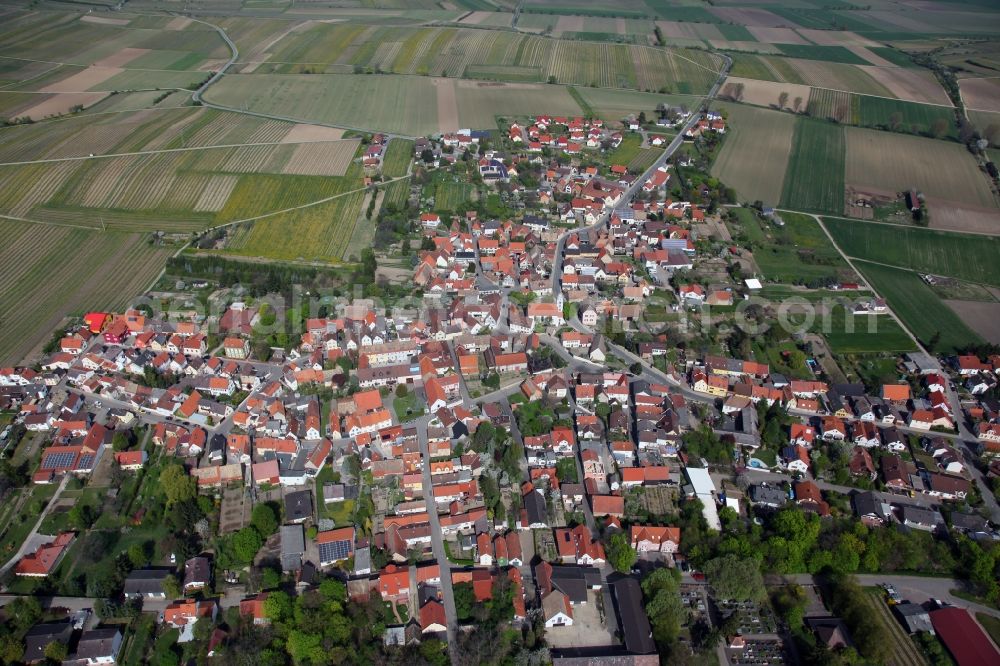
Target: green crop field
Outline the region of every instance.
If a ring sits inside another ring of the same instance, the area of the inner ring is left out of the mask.
[[[868,96],[860,96],[859,114],[857,124],[862,126],[928,135],[938,138],[943,137],[958,138],[958,133],[954,108],[944,106],[940,106]]]
[[[1000,238],[880,224],[836,218],[824,218],[824,223],[843,251],[850,256],[927,273],[1000,286]]]
[[[444,213],[460,212],[465,204],[473,200],[476,191],[474,186],[469,183],[459,183],[448,181],[443,181],[438,184],[435,191],[435,210]]]
[[[970,329],[934,292],[916,273],[908,270],[887,267],[857,260],[856,265],[877,292],[885,298],[893,311],[922,342],[926,343],[936,335],[941,335],[936,350],[947,351],[964,347],[971,343],[982,342],[982,338]]]
[[[331,75],[288,75],[255,74],[227,76],[211,88],[205,98],[219,104],[304,120],[311,120],[413,135],[433,134],[439,131],[436,94],[432,80],[424,77]]]
[[[579,87],[574,89],[585,103],[593,109],[596,116],[609,121],[621,120],[629,115],[645,112],[648,121],[655,121],[657,116],[656,109],[661,104],[672,106],[684,106],[690,109],[696,107],[700,100],[698,96],[673,95],[584,87]]]
[[[842,127],[828,123],[799,118],[796,122],[792,151],[785,177],[781,202],[783,207],[798,210],[841,213],[844,203],[845,141]]]
[[[858,65],[868,65],[867,61],[844,47],[840,46],[827,46],[784,44],[779,44],[779,48],[784,55],[797,58],[827,62]]]
[[[408,169],[413,156],[414,142],[409,140],[395,138],[390,141],[383,159],[382,172],[386,178],[392,178],[405,175]]]
[[[268,217],[240,227],[232,236],[224,251],[229,253],[283,260],[338,261],[348,258],[343,256],[352,236],[364,199],[364,192],[351,192],[325,203]]]

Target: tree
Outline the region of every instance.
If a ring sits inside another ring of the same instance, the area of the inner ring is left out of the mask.
[[[160,475],[159,482],[166,497],[168,506],[191,499],[195,498],[197,493],[196,482],[185,470],[181,464],[169,464]]]
[[[126,431],[115,431],[112,440],[113,451],[118,452],[127,449],[130,444],[130,440]]]
[[[646,609],[653,631],[653,638],[663,647],[669,648],[677,639],[685,612],[680,599],[678,574],[669,569],[659,568],[644,579],[641,584],[646,601]]]
[[[317,634],[308,634],[296,629],[290,632],[286,644],[288,653],[296,664],[309,663],[318,664],[327,663],[327,656],[322,645],[322,636]]]
[[[783,91],[779,94],[778,101],[778,108],[783,109],[786,107],[789,96],[787,92]]]
[[[92,525],[95,519],[93,510],[91,506],[82,502],[78,502],[69,510],[68,517],[69,521],[72,526],[79,530],[86,530]]]
[[[424,163],[431,164],[434,160],[434,153],[430,148],[422,150],[421,155],[421,159]]]
[[[5,608],[6,612],[5,617],[17,634],[25,631],[40,621],[42,616],[42,609],[39,600],[32,596],[20,596],[14,598]]]
[[[170,575],[165,577],[162,583],[162,588],[168,600],[169,599],[176,599],[180,598],[182,591],[180,583],[178,579],[175,575]]]
[[[134,544],[128,548],[127,553],[128,558],[132,565],[137,568],[145,566],[149,561],[149,549],[146,543]]]
[[[796,113],[800,112],[801,106],[802,108],[803,98],[800,96],[796,96],[793,101],[793,108]]]
[[[561,483],[578,483],[578,476],[575,457],[563,457],[558,460],[556,464],[556,475]]]
[[[936,118],[931,125],[931,133],[935,138],[939,138],[947,132],[949,124],[945,118]]]
[[[636,563],[638,556],[635,550],[629,542],[625,534],[621,532],[617,532],[609,538],[606,550],[607,558],[608,563],[617,571],[621,573],[627,573],[631,571],[632,566]]]
[[[275,622],[281,622],[292,617],[293,610],[293,606],[291,598],[286,592],[280,591],[271,591],[268,595],[264,602],[263,608],[265,616]]]
[[[889,117],[889,127],[894,131],[898,130],[902,122],[902,114],[899,112],[892,112]]]
[[[472,583],[462,582],[453,585],[453,590],[456,609],[456,614],[459,620],[465,620],[471,618],[477,605]]]
[[[276,512],[271,503],[262,503],[255,506],[252,512],[251,521],[251,525],[258,531],[261,536],[265,538],[275,533],[278,528],[278,519]]]
[[[47,659],[59,664],[66,660],[68,653],[68,648],[66,644],[58,641],[52,641],[45,646],[44,655]]]
[[[759,601],[765,598],[765,590],[759,564],[756,560],[743,559],[735,555],[725,555],[706,562],[703,570],[718,597],[722,599],[743,601],[750,600]]]
[[[262,590],[270,590],[279,587],[281,583],[281,573],[273,568],[266,568],[261,571],[260,586]]]
[[[232,535],[231,542],[234,556],[239,564],[246,564],[252,562],[257,553],[263,545],[263,541],[259,532],[252,526],[248,526],[243,528]]]

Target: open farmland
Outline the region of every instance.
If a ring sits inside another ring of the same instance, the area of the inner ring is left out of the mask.
[[[161,269],[172,250],[151,246],[148,237],[140,234],[108,233],[6,221],[4,246],[0,253],[0,262],[3,287],[0,291],[0,311],[18,314],[4,318],[5,335],[0,340],[0,363],[17,363],[49,337],[66,315],[93,309],[120,309],[149,285]]]
[[[960,86],[962,97],[969,109],[995,112],[1000,110],[1000,79],[994,78],[969,78],[960,80]]]
[[[528,116],[540,114],[567,115],[581,115],[581,110],[568,91],[567,87],[542,84],[496,84],[468,81],[458,81],[456,98],[459,126],[480,129],[497,129],[497,116]]]
[[[720,92],[720,98],[732,99],[738,95],[738,101],[758,106],[777,108],[783,95],[785,99],[782,109],[793,110],[804,110],[810,102],[810,94],[811,90],[808,86],[734,77],[728,77],[725,84]]]
[[[796,122],[792,150],[782,191],[781,206],[791,209],[839,213],[844,207],[844,176],[845,142],[842,127],[828,123],[799,118]]]
[[[791,148],[796,118],[788,114],[735,105],[718,105],[728,113],[729,128],[721,150],[712,167],[712,174],[736,191],[743,200],[759,199],[769,204],[774,204],[780,200]]]
[[[382,172],[385,177],[390,178],[401,176],[406,174],[413,156],[414,145],[413,141],[402,139],[393,139],[389,143],[383,159]]]
[[[902,191],[912,187],[924,193],[929,199],[929,212],[933,220],[935,199],[944,202],[962,202],[968,205],[986,207],[995,206],[986,175],[980,172],[974,159],[963,146],[956,143],[858,128],[846,128],[847,159],[845,176],[847,184],[862,190],[869,188],[892,192]]]
[[[690,109],[696,107],[701,98],[695,96],[675,95],[615,90],[598,88],[580,87],[575,89],[585,103],[591,107],[596,115],[602,119],[611,121],[620,120],[629,115],[645,112],[648,119],[656,119],[656,107],[661,104],[666,104],[672,106],[682,106]]]
[[[915,272],[870,263],[858,260],[855,264],[876,291],[885,298],[893,311],[924,344],[940,332],[940,338],[937,349],[943,351],[965,347],[982,339],[967,326],[962,321]]]
[[[298,120],[330,123],[347,127],[363,127],[412,135],[435,134],[439,129],[436,94],[431,79],[420,77],[401,77],[340,75],[286,75],[254,74],[226,76],[205,95],[207,100],[218,104],[248,109]]]
[[[346,258],[344,253],[352,236],[364,198],[364,191],[355,191],[340,196],[328,202],[271,216],[245,225],[239,225],[226,246],[227,253],[262,257],[281,260],[339,261]]]
[[[850,256],[936,275],[954,277],[974,282],[981,282],[1000,287],[1000,264],[996,261],[1000,254],[1000,238],[969,235],[925,229],[824,217],[824,223],[843,251]]]

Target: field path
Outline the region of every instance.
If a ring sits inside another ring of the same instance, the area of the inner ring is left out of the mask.
[[[856,267],[852,258],[845,253],[837,243],[833,236],[826,227],[820,216],[810,213],[782,209],[782,212],[791,212],[809,216],[815,220],[832,245],[842,257],[848,265],[856,274],[861,283],[865,287],[878,297],[879,295],[861,271]],[[921,352],[928,353],[922,344],[902,320],[891,308],[887,306],[887,312],[898,324],[901,328],[914,342]],[[891,268],[899,268],[894,266]]]

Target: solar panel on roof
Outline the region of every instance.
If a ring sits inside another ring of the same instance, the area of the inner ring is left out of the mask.
[[[70,467],[76,458],[76,454],[67,452],[62,452],[58,453],[52,453],[46,455],[41,466],[42,469],[57,469]]]
[[[81,457],[78,467],[81,469],[87,469],[91,467],[95,458],[92,454],[88,454]]]
[[[328,562],[340,560],[348,558],[350,553],[350,542],[345,540],[332,542],[319,545],[320,562]]]

